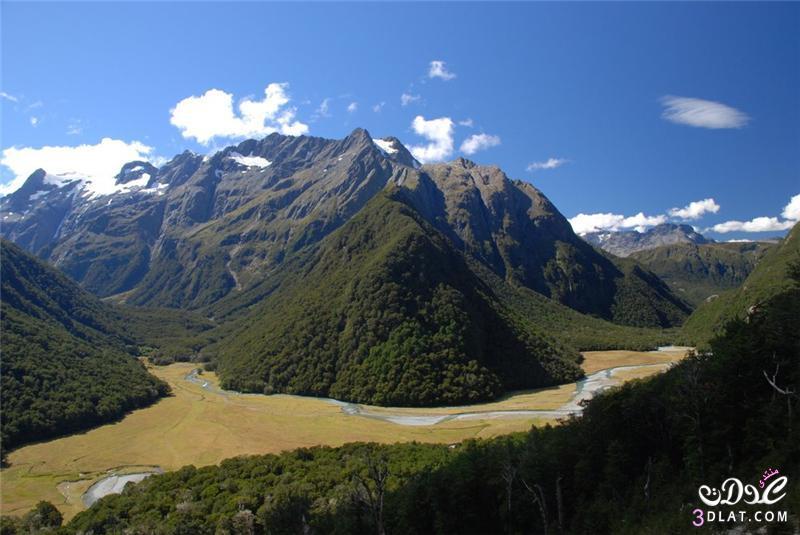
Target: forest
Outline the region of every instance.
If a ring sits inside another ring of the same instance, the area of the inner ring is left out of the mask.
[[[269,533],[683,533],[690,529],[700,484],[717,485],[730,476],[755,484],[766,468],[773,467],[789,477],[786,497],[772,508],[795,513],[800,505],[800,488],[794,478],[800,468],[800,398],[800,263],[790,265],[791,287],[767,300],[745,318],[728,321],[722,334],[712,340],[709,350],[692,355],[660,376],[628,383],[598,396],[588,404],[582,417],[523,433],[453,445],[395,444],[351,444],[338,448],[317,447],[273,455],[234,458],[207,468],[185,467],[127,488],[121,495],[108,496],[56,531],[62,533],[264,534]],[[25,521],[5,518],[2,534],[26,533]],[[792,533],[796,514],[787,523],[770,524],[770,533]]]

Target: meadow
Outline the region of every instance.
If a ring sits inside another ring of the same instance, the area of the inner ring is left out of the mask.
[[[241,455],[272,453],[316,445],[335,446],[357,441],[389,443],[415,441],[453,444],[468,438],[487,438],[553,422],[553,418],[542,418],[525,415],[497,418],[449,420],[433,425],[399,425],[378,419],[346,414],[340,405],[322,399],[283,395],[241,395],[219,391],[216,375],[207,371],[201,375],[201,385],[185,379],[196,366],[189,363],[177,363],[167,366],[149,366],[151,373],[168,382],[172,389],[172,395],[147,408],[132,412],[120,421],[82,433],[26,446],[10,453],[8,457],[9,466],[0,471],[0,505],[2,514],[23,514],[40,500],[51,501],[69,519],[84,508],[80,497],[94,482],[108,475],[147,471],[158,468],[168,471],[187,465],[201,466],[215,464],[226,458]],[[512,394],[498,401],[465,407],[445,407],[426,409],[363,407],[374,413],[387,412],[407,414],[454,414],[472,412],[557,409],[570,400],[577,387],[573,384]],[[665,352],[602,351],[585,353],[583,366],[587,374],[612,367],[651,364],[666,364],[683,358],[685,350]],[[662,366],[622,371],[616,375],[623,381],[663,371]]]

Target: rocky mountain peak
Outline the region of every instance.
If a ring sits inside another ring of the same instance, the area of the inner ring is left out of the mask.
[[[601,231],[589,233],[582,236],[584,240],[606,251],[621,257],[626,257],[636,252],[651,249],[665,245],[683,243],[704,244],[714,242],[695,230],[692,226],[684,224],[664,223],[653,227],[643,232],[635,230],[627,231]]]

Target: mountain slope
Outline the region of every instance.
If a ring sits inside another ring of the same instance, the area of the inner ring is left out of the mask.
[[[766,242],[748,242],[744,243],[715,243],[701,244],[685,243],[670,245],[634,252],[629,256],[657,275],[672,288],[673,292],[695,306],[714,295],[740,286],[762,258],[774,244]]]
[[[642,232],[634,230],[630,231],[601,231],[583,234],[582,238],[591,244],[620,257],[627,257],[637,252],[667,245],[684,244],[704,244],[713,242],[696,231],[689,225],[665,223],[653,227]]]
[[[372,139],[367,131],[358,128],[343,140],[272,135],[260,140],[248,140],[204,158],[186,151],[158,169],[142,162],[127,163],[116,178],[113,194],[99,194],[81,182],[36,172],[20,191],[0,201],[4,234],[59,267],[92,292],[134,305],[200,310],[273,277],[279,277],[284,263],[294,255],[316,244],[356,215],[368,202],[386,188],[399,186],[415,209],[463,253],[483,263],[507,281],[527,287],[583,313],[630,325],[669,326],[681,323],[689,308],[650,274],[639,268],[602,255],[576,236],[566,220],[543,194],[528,184],[511,180],[497,167],[479,166],[462,159],[450,163],[420,166],[396,138]]]
[[[721,293],[719,297],[703,303],[694,311],[681,329],[693,343],[704,344],[716,334],[720,333],[725,323],[733,318],[744,318],[756,311],[763,302],[791,287],[792,283],[787,274],[789,265],[800,260],[800,224],[796,224],[789,232],[784,240],[770,249],[739,288]]]
[[[408,179],[402,184],[408,200],[424,217],[453,241],[460,250],[484,263],[500,276],[513,284],[522,285],[578,311],[626,325],[667,327],[680,324],[688,314],[690,308],[677,297],[656,277],[633,262],[606,257],[575,235],[568,221],[541,192],[528,183],[510,180],[498,167],[478,165],[463,158],[453,162],[422,166],[423,174]]]
[[[129,341],[125,335],[118,315],[67,278],[9,242],[2,239],[0,264],[2,283],[0,302],[2,354],[0,365],[3,398],[2,439],[4,450],[29,442],[84,429],[118,418],[128,410],[148,404],[167,393],[167,386],[149,374],[125,349]]]
[[[362,211],[292,267],[295,276],[255,306],[242,328],[217,346],[220,375],[225,386],[243,390],[321,395],[374,404],[419,405],[466,403],[493,398],[506,389],[538,387],[573,380],[581,374],[575,362],[577,354],[559,348],[514,320],[485,284],[473,274],[460,254],[410,207],[392,198],[396,190],[376,196]]]

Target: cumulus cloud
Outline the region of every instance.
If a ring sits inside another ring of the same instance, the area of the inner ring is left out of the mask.
[[[756,232],[779,231],[790,229],[797,221],[782,221],[775,217],[757,217],[748,221],[739,221],[733,220],[714,225],[709,230],[720,233],[738,232]]]
[[[464,140],[460,147],[460,150],[467,155],[471,155],[481,150],[496,146],[501,144],[501,140],[498,136],[482,133],[473,135]]]
[[[443,80],[448,81],[456,78],[456,74],[448,71],[446,66],[446,62],[439,60],[434,60],[430,62],[428,74],[428,78],[438,78]]]
[[[784,208],[782,212],[782,217],[788,220],[795,221],[800,221],[800,193],[792,197],[789,202]]]
[[[748,221],[744,221],[732,220],[717,224],[706,230],[719,233],[740,232],[770,232],[787,230],[791,228],[800,221],[800,193],[791,197],[781,214],[782,218],[762,216],[754,218]]]
[[[171,111],[170,122],[180,130],[184,138],[195,138],[199,143],[207,145],[215,138],[236,138],[262,136],[277,132],[287,135],[301,135],[308,132],[308,125],[295,119],[296,108],[286,106],[290,101],[287,91],[288,83],[271,83],[264,89],[264,96],[262,100],[243,99],[238,105],[238,113],[234,111],[233,95],[218,89],[210,89],[200,96],[191,96],[179,101]]]
[[[443,117],[435,119],[427,120],[421,115],[415,117],[411,126],[415,133],[427,139],[429,143],[425,145],[410,146],[409,150],[416,159],[423,163],[441,161],[446,159],[452,155],[454,148],[453,134],[454,124],[452,120],[448,117]]]
[[[719,211],[720,207],[712,197],[698,201],[694,201],[682,208],[673,208],[669,210],[669,214],[674,217],[684,220],[697,220],[707,213],[716,213]]]
[[[30,124],[34,127],[36,127],[37,126],[39,122],[39,118],[34,116],[31,116],[29,120]]]
[[[637,215],[627,217],[623,215],[610,213],[603,213],[587,214],[581,213],[569,220],[574,232],[581,235],[586,233],[606,230],[609,231],[616,231],[632,229],[642,232],[650,227],[665,223],[667,222],[667,217],[663,215],[648,216],[640,211]]]
[[[750,119],[748,115],[737,109],[718,102],[694,98],[674,96],[668,96],[662,97],[661,102],[665,108],[662,114],[662,118],[674,123],[697,127],[712,129],[721,129],[740,128],[746,125]]]
[[[14,176],[10,183],[0,186],[0,194],[8,194],[19,188],[36,169],[43,168],[50,174],[63,176],[69,178],[86,180],[89,191],[99,194],[114,192],[115,177],[119,172],[123,164],[135,160],[151,161],[155,159],[152,148],[137,141],[128,142],[104,137],[99,143],[93,145],[65,146],[24,147],[20,148],[12,147],[3,150],[0,164],[9,169]]]
[[[400,98],[402,106],[406,106],[421,99],[421,95],[415,95],[408,93],[403,93]]]
[[[358,108],[358,103],[354,101],[355,102],[351,102],[347,107],[347,111],[350,113],[354,113]]]
[[[546,169],[554,169],[566,164],[569,160],[562,158],[554,158],[552,157],[547,160],[542,162],[534,162],[529,164],[526,169],[529,171],[541,170]]]

